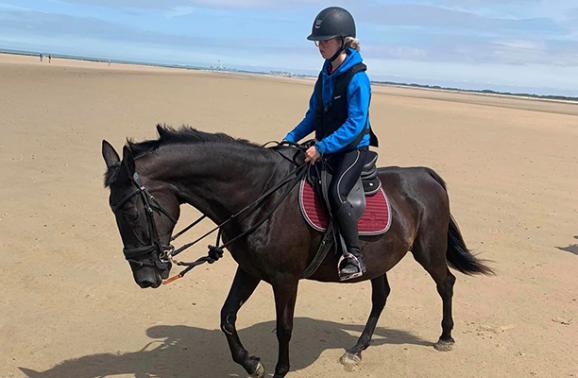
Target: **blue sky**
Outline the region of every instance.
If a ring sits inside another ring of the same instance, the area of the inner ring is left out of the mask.
[[[225,67],[260,70],[281,70],[315,75],[323,63],[314,45],[305,39],[309,32],[315,15],[326,6],[339,5],[348,8],[356,19],[363,55],[373,80],[408,82],[474,89],[489,89],[578,96],[578,0],[429,0],[395,1],[390,0],[344,1],[289,0],[283,1],[246,0],[43,0],[0,0],[0,48],[51,52],[56,53],[157,63],[214,66],[221,64]]]

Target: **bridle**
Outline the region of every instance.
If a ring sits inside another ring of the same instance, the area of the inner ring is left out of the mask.
[[[135,171],[131,181],[135,189],[116,204],[111,205],[112,211],[116,216],[117,211],[127,203],[132,198],[138,195],[142,199],[144,206],[149,234],[149,244],[144,246],[130,248],[125,246],[123,248],[123,252],[127,261],[142,266],[156,267],[165,270],[170,262],[170,255],[174,248],[171,244],[163,244],[160,239],[154,217],[155,210],[164,215],[174,224],[176,224],[176,220],[160,205],[156,199],[142,183],[140,176]],[[153,258],[156,251],[158,259]]]
[[[193,268],[207,262],[211,264],[223,256],[223,249],[236,241],[252,232],[264,223],[282,203],[296,185],[307,173],[307,163],[299,164],[295,161],[298,153],[291,160],[280,153],[282,157],[297,166],[290,172],[276,185],[264,193],[257,199],[194,241],[186,244],[177,249],[171,244],[163,244],[160,239],[154,217],[155,211],[165,215],[175,226],[177,222],[162,206],[143,184],[141,179],[136,171],[130,180],[135,189],[124,197],[118,203],[110,205],[114,214],[132,198],[137,195],[141,197],[145,210],[150,241],[148,245],[130,248],[124,246],[123,251],[126,260],[139,266],[155,267],[165,271],[171,262],[187,268],[162,283],[167,284],[182,277]],[[290,187],[273,206],[272,210],[258,222],[225,243],[219,245],[223,226],[242,215],[246,215],[253,211],[271,195],[290,182]],[[215,231],[218,231],[216,245],[210,245],[208,254],[192,262],[175,261],[174,257],[197,243]],[[169,239],[173,241],[204,219],[208,215],[203,215]],[[301,153],[307,147],[284,141],[280,143],[276,142],[278,147],[288,145],[295,146]]]

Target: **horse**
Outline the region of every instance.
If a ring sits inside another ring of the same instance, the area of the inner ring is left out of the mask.
[[[137,143],[128,139],[123,149],[122,161],[111,144],[103,139],[102,154],[106,163],[105,184],[110,190],[109,203],[113,211],[135,282],[142,288],[157,288],[169,275],[172,263],[165,257],[182,203],[190,204],[218,225],[224,242],[232,241],[226,246],[238,266],[228,295],[221,310],[221,329],[226,336],[232,357],[251,377],[264,377],[265,371],[259,358],[250,354],[239,339],[235,325],[238,312],[262,280],[272,286],[276,309],[276,334],[278,341],[278,356],[274,377],[284,377],[290,370],[289,349],[298,285],[304,271],[315,256],[323,235],[306,224],[298,206],[298,190],[293,186],[280,186],[252,212],[242,217],[231,217],[294,172],[296,162],[304,155],[293,147],[268,148],[220,133],[208,133],[184,126],[179,129],[157,124],[158,139]],[[468,250],[457,224],[450,212],[448,194],[443,179],[432,169],[424,167],[378,167],[378,175],[390,202],[392,218],[390,228],[384,235],[361,237],[362,252],[368,269],[365,275],[347,282],[372,281],[372,307],[364,329],[355,345],[348,349],[340,360],[344,364],[358,364],[361,360],[361,352],[369,346],[373,333],[390,291],[387,274],[409,251],[433,279],[443,304],[442,333],[434,347],[441,351],[451,350],[454,340],[451,334],[453,327],[452,300],[455,278],[447,265],[465,274],[493,274],[492,269]],[[341,282],[336,268],[339,256],[330,252],[309,279],[324,282]]]

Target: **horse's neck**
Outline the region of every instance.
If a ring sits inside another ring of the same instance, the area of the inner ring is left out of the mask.
[[[172,158],[165,162],[172,175],[165,180],[177,189],[179,198],[193,206],[216,222],[221,222],[256,199],[265,191],[278,168],[279,161],[258,150],[246,150],[238,146],[229,146],[218,148],[212,148],[208,145],[193,148],[183,154],[172,154]]]

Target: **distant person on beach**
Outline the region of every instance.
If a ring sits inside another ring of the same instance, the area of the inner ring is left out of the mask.
[[[360,253],[360,246],[357,225],[351,206],[347,200],[347,196],[360,176],[363,166],[367,161],[368,145],[377,146],[377,139],[371,130],[369,119],[370,91],[370,81],[366,73],[366,67],[359,52],[359,42],[356,38],[356,29],[353,17],[347,10],[339,7],[330,7],[321,11],[314,20],[312,32],[307,38],[315,43],[321,55],[325,60],[315,85],[305,117],[284,139],[290,142],[297,142],[315,130],[315,144],[306,151],[305,161],[313,165],[322,155],[333,169],[333,177],[329,189],[329,200],[347,248],[338,267],[341,281],[359,277],[365,273],[365,266]]]
[[[40,62],[43,62],[43,54],[39,54]]]
[[[48,56],[48,60],[50,64],[51,62],[51,60],[52,58],[50,53]]]

